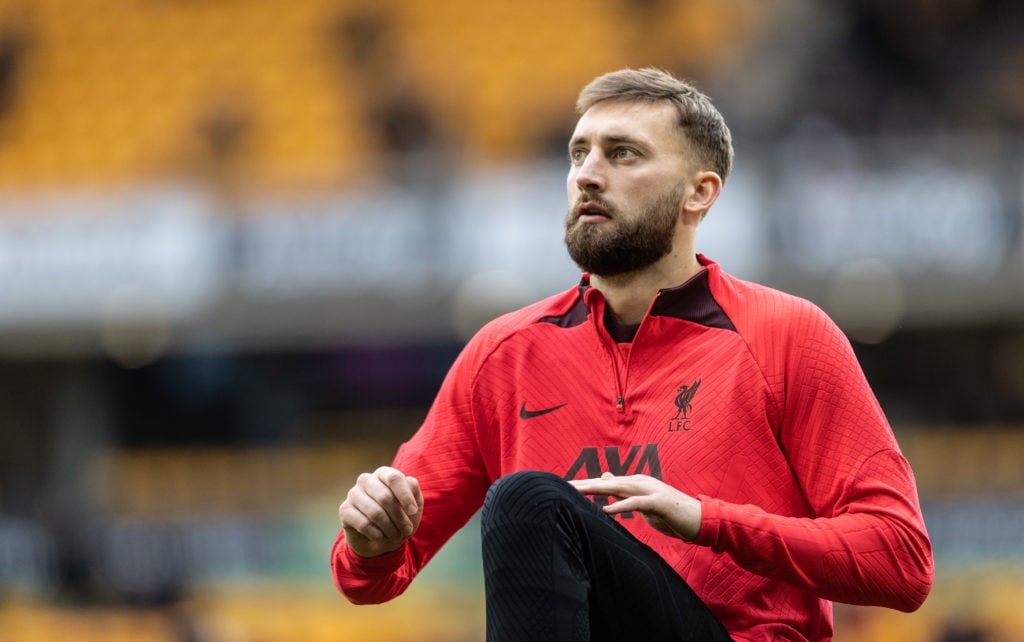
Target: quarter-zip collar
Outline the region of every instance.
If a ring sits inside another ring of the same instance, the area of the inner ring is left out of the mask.
[[[697,323],[701,325],[735,331],[735,326],[715,299],[711,286],[712,281],[718,277],[719,265],[703,255],[697,255],[698,260],[703,267],[698,273],[680,285],[660,290],[653,299],[643,320],[653,316],[667,316]],[[599,297],[601,302],[600,311],[595,306],[594,289],[590,284],[590,274],[584,274],[579,285],[581,296],[590,311],[597,314],[599,319],[603,319],[605,301],[603,296]],[[643,321],[638,335],[642,333]]]
[[[631,355],[636,344],[644,342],[645,327],[650,325],[650,317],[671,317],[710,327],[736,331],[735,326],[715,299],[711,287],[712,280],[718,278],[718,264],[702,255],[698,255],[698,260],[703,267],[698,273],[680,285],[660,290],[653,298],[634,338],[634,346],[627,350],[621,350],[603,323],[607,302],[602,292],[591,286],[589,274],[584,273],[578,286],[579,299],[561,315],[545,317],[539,321],[551,323],[564,327],[573,327],[587,322],[591,323],[604,351],[609,357],[614,378],[612,406],[617,423],[630,424],[635,418],[628,394]]]

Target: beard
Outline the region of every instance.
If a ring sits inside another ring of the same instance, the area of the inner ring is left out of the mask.
[[[679,186],[631,215],[623,216],[619,209],[597,197],[585,198],[581,196],[567,214],[566,220],[565,243],[571,258],[583,271],[600,276],[608,277],[637,271],[652,265],[670,252],[679,213],[679,206],[684,193],[683,187]],[[595,202],[605,210],[611,219],[607,224],[587,224],[578,222],[578,206],[584,202]]]

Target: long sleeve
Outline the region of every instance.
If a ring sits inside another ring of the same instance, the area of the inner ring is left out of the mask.
[[[332,573],[337,588],[353,603],[380,603],[400,595],[419,572],[456,531],[463,527],[482,505],[490,484],[502,474],[522,468],[508,461],[508,455],[515,452],[519,412],[509,400],[523,380],[517,376],[502,378],[511,371],[492,367],[500,353],[539,318],[571,308],[579,297],[576,287],[568,291],[491,321],[470,340],[448,372],[422,425],[412,438],[400,447],[392,463],[392,467],[418,479],[424,498],[423,515],[417,532],[399,550],[374,558],[361,558],[347,546],[343,531],[339,532],[331,552]],[[528,371],[532,373],[535,359],[531,359]]]
[[[336,586],[351,602],[361,604],[386,602],[404,592],[415,576],[453,534],[464,525],[480,506],[490,482],[490,476],[481,457],[473,411],[472,391],[477,359],[486,349],[482,338],[467,346],[448,374],[422,426],[410,440],[401,446],[392,464],[397,469],[418,479],[424,496],[423,516],[417,533],[398,550],[375,558],[361,558],[348,547],[342,530],[338,535],[331,552],[331,567]]]
[[[794,517],[771,514],[755,506],[733,504],[702,495],[703,520],[697,542],[732,557],[738,565],[754,573],[806,589],[826,599],[855,604],[884,606],[910,612],[920,606],[930,591],[934,572],[931,546],[920,509],[914,477],[844,335],[821,311],[812,306],[790,307],[784,333],[771,321],[760,328],[749,328],[751,335],[774,336],[774,341],[758,341],[763,348],[759,355],[780,421],[776,437],[809,506],[811,516]]]
[[[835,516],[812,518],[783,517],[769,514],[753,505],[737,505],[701,496],[703,519],[697,543],[709,546],[716,552],[728,554],[742,567],[752,572],[807,589],[826,599],[852,604],[884,606],[910,612],[919,607],[928,595],[933,580],[933,565],[930,544],[922,521],[912,478],[905,460],[895,451],[883,451],[872,457],[858,473],[858,480],[850,490],[854,493]]]

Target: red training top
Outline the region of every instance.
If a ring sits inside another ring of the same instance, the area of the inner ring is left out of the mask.
[[[653,475],[702,501],[702,525],[693,543],[663,535],[632,514],[618,516],[622,524],[674,566],[738,641],[796,640],[823,641],[832,638],[832,601],[913,610],[922,604],[933,582],[933,560],[912,473],[844,335],[822,311],[805,300],[729,276],[715,263],[700,255],[704,269],[686,283],[658,293],[631,343],[615,343],[603,324],[605,300],[584,275],[580,286],[492,321],[471,340],[450,370],[422,427],[398,452],[392,466],[420,480],[425,504],[419,531],[399,550],[374,558],[361,558],[347,547],[341,532],[331,553],[335,584],[354,603],[379,603],[398,596],[440,547],[479,510],[489,485],[503,474],[526,469],[548,470],[569,479],[598,477],[604,472]]]

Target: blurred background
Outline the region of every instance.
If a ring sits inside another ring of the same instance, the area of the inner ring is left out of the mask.
[[[483,640],[482,584],[475,524],[461,531],[402,598],[378,607],[352,607],[333,589],[327,564],[339,504],[358,473],[385,463],[417,426],[450,364],[471,332],[496,314],[570,287],[579,277],[561,245],[567,143],[576,93],[595,76],[620,67],[658,65],[689,78],[713,98],[734,130],[736,171],[702,228],[698,248],[732,272],[812,299],[846,330],[915,470],[939,566],[934,594],[917,614],[838,606],[838,641],[964,642],[1024,639],[1024,141],[1024,4],[998,0],[777,0],[391,0],[0,0],[0,640],[249,642],[370,640],[436,642]]]

